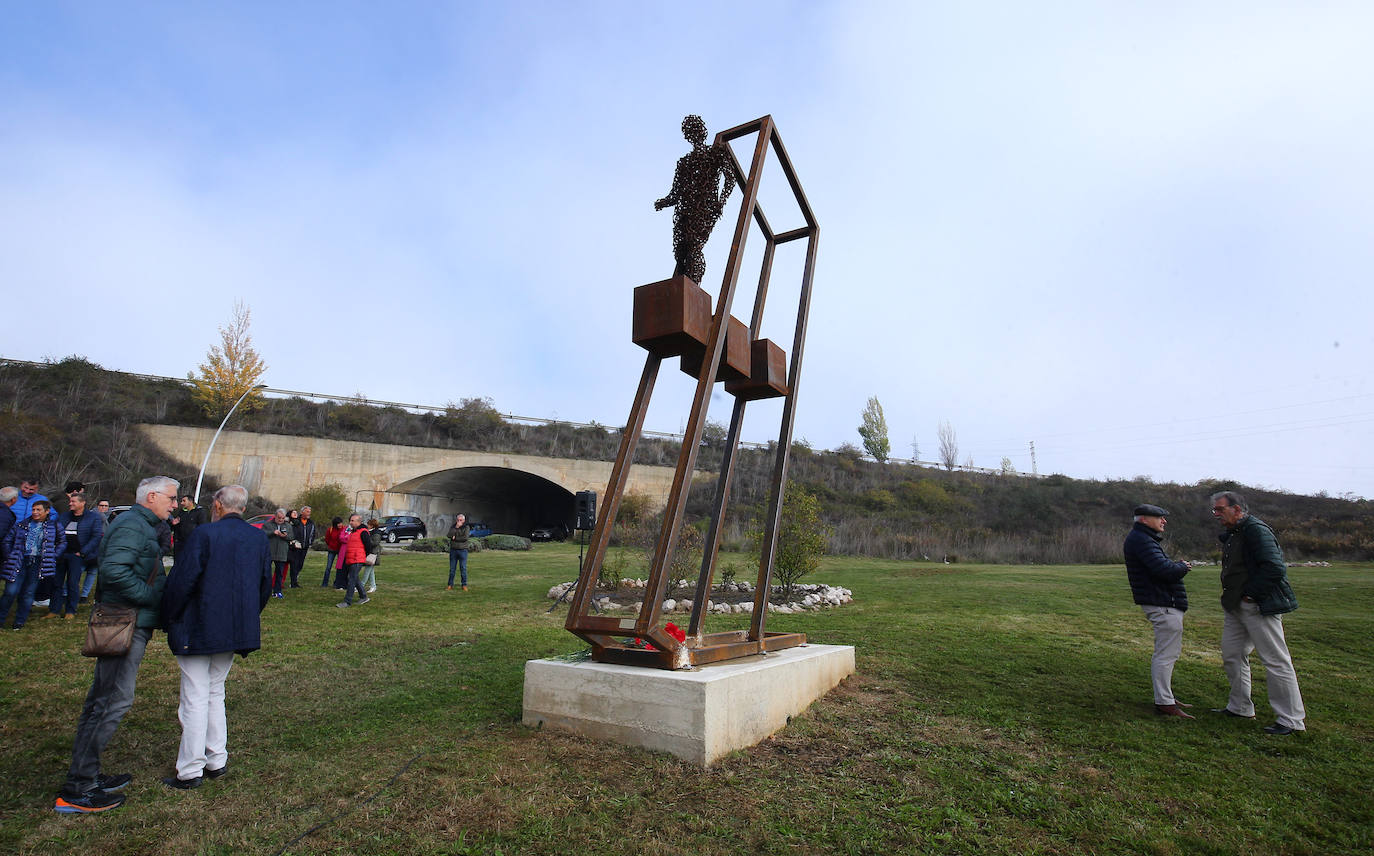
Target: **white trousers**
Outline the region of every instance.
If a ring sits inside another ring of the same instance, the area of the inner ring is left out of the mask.
[[[233,662],[233,651],[209,655],[185,655],[176,657],[181,673],[180,698],[178,712],[182,734],[176,765],[178,779],[187,780],[201,776],[204,769],[221,769],[227,762],[227,723],[225,709],[225,682]]]
[[[1141,609],[1154,628],[1154,652],[1151,662],[1151,673],[1154,701],[1158,705],[1172,705],[1176,703],[1171,687],[1172,672],[1181,652],[1184,613],[1176,608],[1144,605]]]
[[[1286,643],[1280,615],[1262,615],[1256,603],[1242,602],[1237,613],[1225,609],[1221,646],[1223,663],[1231,686],[1227,709],[1244,716],[1254,716],[1255,710],[1251,695],[1251,673],[1249,658],[1251,651],[1256,651],[1265,668],[1269,702],[1275,713],[1277,723],[1296,730],[1305,730],[1305,712],[1293,664]]]

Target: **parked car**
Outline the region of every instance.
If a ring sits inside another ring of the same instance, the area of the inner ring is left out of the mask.
[[[418,517],[406,515],[396,515],[384,518],[378,531],[382,538],[389,543],[395,543],[401,539],[410,539],[425,538],[427,534],[427,528],[424,522]]]
[[[493,530],[485,522],[469,521],[467,525],[470,527],[470,537],[482,537],[493,534]]]
[[[250,518],[246,521],[257,529],[262,529],[265,524],[275,519],[275,514],[261,514]]]
[[[569,533],[568,528],[562,524],[551,524],[533,530],[530,536],[531,541],[562,541],[566,539]]]
[[[119,505],[111,508],[108,515],[107,522],[112,522],[116,517],[130,509],[131,505]]]

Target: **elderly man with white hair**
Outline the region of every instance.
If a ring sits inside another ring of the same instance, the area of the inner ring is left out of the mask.
[[[143,479],[135,490],[136,504],[110,524],[100,545],[97,602],[137,608],[137,616],[130,647],[124,654],[97,658],[92,682],[79,720],[68,775],[53,807],[59,813],[91,813],[115,809],[125,801],[118,791],[128,785],[132,777],[127,774],[106,775],[101,772],[100,755],[133,702],[138,670],[152,633],[160,625],[162,592],[166,583],[156,525],[165,521],[177,504],[179,482],[164,476]]]
[[[176,775],[162,779],[167,786],[183,790],[198,787],[204,778],[217,779],[227,772],[227,722],[225,708],[225,682],[236,653],[243,657],[261,647],[260,613],[270,598],[272,586],[272,561],[267,535],[242,519],[249,495],[246,488],[231,484],[214,493],[211,516],[214,522],[195,528],[169,576],[161,604],[169,645],[181,671],[179,714],[182,736],[176,762]]]

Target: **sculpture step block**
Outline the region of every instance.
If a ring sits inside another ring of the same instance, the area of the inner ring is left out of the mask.
[[[725,389],[740,399],[749,401],[784,396],[788,393],[787,385],[786,356],[782,348],[768,339],[760,339],[753,342],[751,348],[751,367],[750,376],[746,379],[726,382]]]
[[[633,302],[632,341],[659,357],[671,357],[704,350],[712,318],[711,301],[709,295],[685,275],[678,275],[669,279],[635,288]]]
[[[594,739],[668,752],[691,763],[706,767],[732,751],[753,746],[768,737],[855,671],[855,649],[851,646],[811,645],[712,664],[689,671],[672,671],[586,661],[532,660],[526,662],[522,720],[525,726],[570,732]]]
[[[748,379],[751,370],[749,329],[745,324],[732,316],[728,321],[725,348],[717,370],[716,381],[735,381]],[[693,378],[700,378],[704,358],[705,346],[695,350],[682,353],[680,369]]]

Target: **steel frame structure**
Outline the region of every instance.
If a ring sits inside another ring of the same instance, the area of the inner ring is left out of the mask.
[[[651,346],[598,516],[565,625],[566,629],[591,644],[594,660],[675,669],[778,650],[806,643],[804,633],[767,633],[765,623],[792,440],[819,228],[770,115],[718,133],[714,141],[725,149],[743,195],[722,284],[704,341],[696,354]],[[635,619],[588,614],[662,358],[677,354],[700,364],[696,388],[641,607]],[[732,306],[751,220],[761,231],[765,244],[748,336],[752,363],[749,379],[728,381],[726,387],[735,399],[685,642],[680,642],[661,626],[663,597],[707,416],[710,396],[722,372]],[[770,487],[751,620],[748,630],[702,634],[703,618],[716,567],[723,513],[729,498],[746,405],[750,400],[778,396],[784,399]],[[769,382],[768,350],[781,350],[759,336],[776,246],[798,240],[807,241],[795,330],[785,385],[776,376]],[[766,156],[771,147],[807,225],[775,234],[759,203],[759,187]],[[757,133],[753,156],[747,176],[728,142]],[[668,282],[696,288],[685,276]],[[651,644],[652,648],[636,645],[637,640]]]

